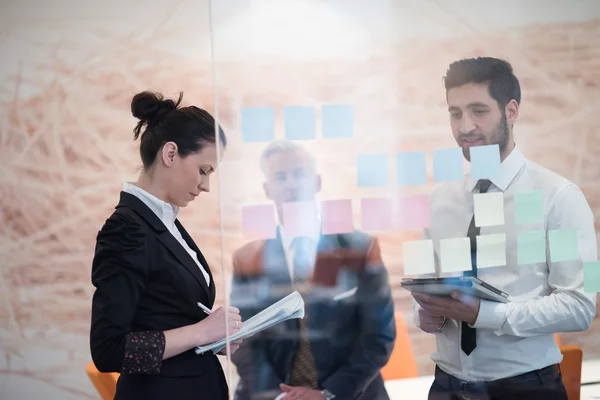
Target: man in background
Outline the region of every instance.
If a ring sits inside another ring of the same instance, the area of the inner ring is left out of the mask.
[[[595,294],[583,292],[583,262],[598,259],[593,214],[583,194],[577,186],[563,177],[528,160],[515,143],[513,129],[518,119],[521,96],[520,84],[508,62],[493,58],[476,58],[457,61],[450,65],[445,78],[445,87],[452,132],[466,159],[471,161],[471,151],[478,146],[498,145],[501,160],[500,171],[489,179],[476,180],[468,174],[464,181],[446,182],[434,189],[431,199],[431,227],[424,232],[424,237],[433,241],[439,275],[440,240],[466,236],[470,238],[472,266],[464,275],[475,276],[510,295],[513,301],[505,304],[484,300],[458,293],[452,298],[444,298],[415,293],[417,323],[423,331],[436,335],[437,348],[432,358],[436,364],[435,379],[430,391],[429,399],[567,399],[559,365],[563,358],[554,338],[554,333],[583,331],[589,328],[596,311]],[[505,218],[504,225],[477,227],[474,222],[474,193],[503,193]],[[477,235],[506,234],[506,265],[481,269],[477,267]],[[543,217],[535,223],[515,224],[515,195],[532,190],[542,191],[543,197]],[[536,230],[544,232],[546,244],[546,260],[537,262],[519,262],[517,236]],[[574,230],[577,237],[577,259],[556,262],[551,260],[549,232],[559,230]]]
[[[231,304],[239,308],[244,321],[296,289],[300,292],[305,302],[305,318],[289,320],[246,340],[232,359],[241,378],[235,394],[235,400],[273,398],[283,391],[287,393],[284,399],[303,399],[378,400],[389,399],[380,372],[391,354],[395,339],[394,308],[386,269],[382,262],[377,238],[358,231],[346,234],[322,234],[319,211],[314,214],[314,221],[285,220],[283,209],[285,203],[305,202],[318,208],[315,197],[321,186],[321,177],[317,174],[315,160],[307,150],[294,142],[278,141],[270,144],[264,151],[261,158],[261,168],[265,177],[264,188],[266,196],[274,202],[279,222],[276,239],[251,242],[235,252],[233,258],[234,271]],[[313,230],[304,237],[290,237],[285,234],[286,224],[315,222]]]

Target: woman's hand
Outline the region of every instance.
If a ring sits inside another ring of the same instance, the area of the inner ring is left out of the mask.
[[[242,323],[239,309],[230,306],[229,308],[220,307],[203,320],[197,323],[197,331],[198,346],[209,344],[222,339],[227,335],[232,335],[238,332],[242,326]],[[226,333],[226,324],[228,324],[229,331]]]
[[[242,340],[238,340],[230,343],[230,355],[233,355],[239,348],[242,342]],[[217,354],[219,355],[227,355],[227,349],[226,347]]]

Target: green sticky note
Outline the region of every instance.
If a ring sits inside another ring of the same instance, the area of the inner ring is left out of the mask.
[[[579,256],[577,240],[577,232],[573,229],[559,229],[549,231],[550,261],[555,262],[578,260]]]
[[[515,220],[516,224],[536,223],[544,221],[544,192],[536,190],[534,191],[527,191],[517,192],[514,197],[515,209]]]
[[[589,262],[584,262],[584,292],[589,293],[595,293],[600,292],[600,261],[593,261]]]
[[[541,230],[542,231],[528,231],[519,233],[517,238],[518,258],[518,264],[529,264],[546,262],[546,238],[545,231]]]

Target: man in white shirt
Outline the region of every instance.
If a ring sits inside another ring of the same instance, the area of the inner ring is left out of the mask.
[[[511,303],[498,303],[456,293],[452,299],[413,293],[416,322],[423,331],[436,335],[437,348],[432,357],[436,365],[435,380],[430,390],[429,399],[567,399],[559,367],[562,357],[554,338],[556,332],[575,332],[587,330],[596,312],[596,295],[583,291],[583,262],[597,260],[597,245],[592,211],[580,189],[565,178],[526,159],[514,141],[513,128],[518,118],[521,93],[519,83],[509,63],[494,57],[458,60],[450,65],[445,78],[445,85],[452,132],[466,159],[471,162],[471,151],[475,146],[498,145],[501,163],[499,171],[488,179],[475,180],[469,173],[463,181],[445,182],[436,187],[431,196],[431,225],[424,233],[424,238],[433,240],[437,275],[466,275],[475,276],[510,295]],[[440,242],[467,236],[471,249],[471,270],[455,274],[445,273],[444,254],[440,254]],[[502,193],[504,218],[503,222],[481,226],[474,221],[474,196]],[[538,220],[532,219],[526,223],[515,222],[516,198],[527,191],[539,191],[544,198]],[[480,268],[483,238],[493,236],[505,239],[506,261]],[[577,240],[574,248],[560,250],[556,242],[568,236]],[[541,257],[532,257],[533,245],[546,245]],[[541,243],[532,239],[537,231],[540,235]],[[575,256],[559,258],[561,251]]]

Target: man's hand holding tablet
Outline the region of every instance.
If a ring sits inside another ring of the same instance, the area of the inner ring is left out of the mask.
[[[418,292],[412,292],[412,296],[420,306],[419,315],[421,329],[427,332],[431,333],[439,330],[444,323],[444,318],[467,322],[469,325],[473,325],[477,319],[480,305],[480,299],[457,291],[453,291],[450,298],[446,297],[436,296]]]

